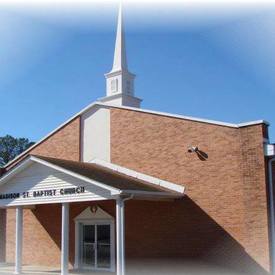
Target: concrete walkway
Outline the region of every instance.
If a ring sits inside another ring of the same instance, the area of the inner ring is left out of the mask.
[[[23,270],[22,270],[24,275],[56,275],[60,274],[60,270],[57,268],[53,268],[37,266],[23,266]],[[0,264],[0,275],[14,275],[14,265],[8,264]],[[116,273],[108,272],[99,272],[87,271],[83,271],[79,272],[74,270],[70,270],[70,275],[78,275],[82,274],[87,275],[89,274],[94,275],[113,275]]]
[[[127,275],[243,275],[248,273],[236,273],[231,271],[218,268],[211,268],[208,266],[200,266],[196,265],[196,267],[192,266],[187,267],[186,265],[174,266],[167,267],[166,265],[159,265],[158,268],[155,264],[153,267],[149,265],[144,265],[137,268],[131,268],[126,271]],[[37,266],[23,266],[23,275],[56,275],[60,274],[60,270],[57,268],[52,268]],[[81,275],[79,274],[88,275],[86,274],[95,275],[115,275],[115,273],[110,272],[88,271],[83,271],[79,272],[71,270],[69,275]],[[0,275],[14,275],[14,266],[6,264],[0,264]]]
[[[136,265],[134,264],[128,264],[128,268],[126,268],[126,275],[253,275],[267,275],[267,273],[257,272],[258,271],[250,272],[238,272],[231,270],[225,269],[219,266],[208,265],[196,263],[184,262],[177,263],[157,262],[158,263],[142,261],[142,264],[140,263]],[[60,269],[56,268],[43,267],[39,266],[23,266],[23,275],[56,275],[60,274]],[[71,270],[69,275],[81,275],[79,274],[88,275],[115,275],[117,274],[112,272],[94,271],[79,271]],[[8,264],[0,264],[0,275],[14,275],[14,265]]]

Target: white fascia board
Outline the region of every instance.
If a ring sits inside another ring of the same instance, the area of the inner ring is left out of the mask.
[[[106,190],[110,191],[112,195],[115,195],[120,194],[121,190],[118,189],[90,179],[84,176],[80,175],[76,173],[53,164],[46,161],[33,156],[29,156],[29,157],[17,166],[5,174],[4,175],[0,180],[0,185],[2,185],[17,174],[27,167],[32,163],[35,162],[53,169],[63,173],[79,179],[91,184],[97,186]]]
[[[179,198],[184,196],[185,194],[180,193],[176,193],[162,192],[161,191],[157,192],[149,191],[131,190],[124,190],[119,194],[126,194],[133,195],[133,197],[141,195],[144,196],[162,197],[171,198]]]
[[[37,142],[32,146],[20,154],[15,158],[9,162],[4,166],[4,168],[8,166],[17,160],[22,156],[26,154],[53,134],[77,117],[80,116],[87,111],[96,106],[99,106],[107,108],[116,108],[135,111],[140,112],[153,114],[163,116],[176,118],[193,121],[210,124],[228,127],[234,128],[238,128],[255,125],[260,124],[264,124],[269,125],[269,122],[268,122],[264,120],[260,120],[236,124],[229,123],[212,120],[204,119],[188,116],[179,115],[163,112],[161,112],[149,110],[137,108],[124,106],[120,106],[111,104],[103,103],[99,101],[95,101],[67,120],[44,137]]]
[[[79,174],[66,169],[59,166],[46,161],[33,156],[30,156],[30,159],[33,161],[46,166],[53,169],[66,174],[84,181],[97,186],[104,189],[109,191],[113,194],[115,195],[120,193],[122,191],[119,189],[115,188],[94,180],[92,180],[87,177],[83,176]]]
[[[226,123],[212,120],[197,118],[189,116],[178,115],[164,112],[155,111],[144,109],[137,108],[124,106],[119,106],[111,104],[105,103],[104,102],[104,107],[105,106],[122,109],[135,111],[144,113],[148,113],[163,116],[177,118],[182,119],[189,120],[206,123],[210,124],[214,124],[224,126],[236,128],[238,128],[237,124]],[[103,106],[102,102],[98,104],[102,104]]]
[[[264,124],[268,126],[271,124],[267,121],[265,120],[255,120],[257,121],[253,121],[241,123],[237,124],[238,128],[250,126],[260,124]]]
[[[264,150],[265,156],[274,156],[275,154],[275,145],[273,144],[264,144]]]
[[[131,110],[139,112],[147,113],[170,117],[199,122],[216,125],[229,127],[234,128],[239,128],[252,125],[263,124],[269,125],[269,122],[268,122],[264,120],[260,120],[242,123],[237,124],[229,123],[218,121],[188,116],[179,115],[163,112],[161,112],[149,110],[137,108],[124,106],[118,106],[110,104],[106,104],[98,103],[96,104],[104,106],[106,107],[108,106],[110,107],[122,109]]]
[[[166,181],[135,171],[118,165],[101,160],[97,159],[95,159],[91,161],[91,162],[99,165],[126,175],[135,178],[142,180],[147,182],[167,189],[184,195],[185,187],[182,186],[171,182]]]
[[[31,157],[29,157],[27,158],[17,165],[12,169],[10,170],[1,177],[0,178],[0,185],[2,185],[17,174],[27,167],[32,164]]]
[[[112,195],[112,196],[104,198],[103,197],[99,198],[92,199],[87,197],[85,198],[79,198],[76,202],[75,199],[68,198],[61,201],[59,203],[65,203],[84,202],[101,202],[107,200],[113,199],[117,197],[117,194]],[[0,209],[15,208],[18,206],[26,207],[35,209],[35,206],[38,205],[52,204],[53,202],[50,202],[47,200],[43,201],[39,201],[34,203],[35,202],[24,202],[24,204],[20,203],[12,205],[13,206],[9,205],[0,207]],[[54,203],[58,203],[58,202],[54,202]]]

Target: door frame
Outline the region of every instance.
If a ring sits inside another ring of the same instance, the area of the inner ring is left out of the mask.
[[[79,219],[75,221],[75,259],[74,268],[77,269],[86,269],[98,271],[107,271],[114,272],[115,270],[115,242],[114,238],[115,234],[114,229],[114,220],[112,219]],[[93,267],[89,268],[81,266],[81,245],[82,239],[80,235],[80,227],[82,227],[82,225],[105,225],[107,224],[110,225],[110,253],[111,259],[110,268],[101,268]]]

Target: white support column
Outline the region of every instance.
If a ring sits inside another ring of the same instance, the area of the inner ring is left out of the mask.
[[[22,241],[23,223],[23,208],[20,206],[19,205],[16,209],[16,241],[15,260],[15,274],[21,274],[22,270]]]
[[[79,221],[76,221],[75,224],[75,254],[74,267],[75,269],[79,269],[79,249],[80,251],[79,247],[80,239],[79,232],[79,228],[80,224]]]
[[[69,262],[68,258],[69,254],[69,204],[67,203],[63,203],[62,206],[62,233],[61,253],[61,275],[67,275],[68,273],[68,268]]]
[[[121,200],[121,209],[120,207],[121,213],[121,251],[122,249],[121,253],[122,257],[121,258],[121,275],[125,275],[125,213],[124,208],[125,210],[125,205],[124,200]]]
[[[125,275],[125,247],[124,242],[125,244],[124,219],[124,203],[123,199],[119,198],[116,201],[116,252],[117,250],[116,257],[116,265],[117,275]]]
[[[121,275],[121,213],[120,208],[121,204],[121,200],[120,198],[116,200],[116,275]]]

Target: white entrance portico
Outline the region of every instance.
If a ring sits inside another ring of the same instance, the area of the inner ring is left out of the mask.
[[[75,255],[74,268],[77,269],[101,270],[108,271],[115,271],[115,242],[114,237],[115,233],[114,226],[115,219],[109,214],[99,207],[96,206],[92,207],[88,207],[77,216],[74,218],[75,226]]]
[[[0,208],[16,207],[16,233],[15,274],[22,274],[22,267],[23,223],[23,208],[43,204],[62,204],[61,268],[61,274],[66,275],[69,271],[69,235],[70,205],[76,202],[83,202],[110,200],[116,200],[116,218],[112,216],[99,207],[87,208],[74,218],[75,226],[75,253],[74,268],[83,269],[112,271],[116,270],[117,275],[125,275],[125,216],[124,212],[126,199],[149,199],[178,198],[183,196],[184,188],[175,184],[167,182],[108,163],[97,161],[87,163],[37,156],[28,156],[27,158],[0,178]]]

